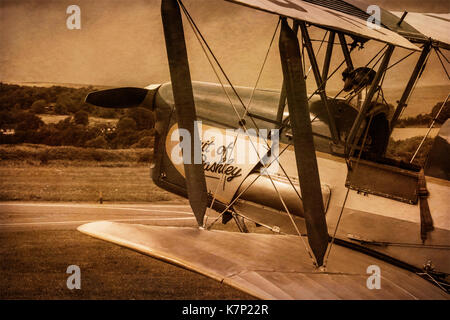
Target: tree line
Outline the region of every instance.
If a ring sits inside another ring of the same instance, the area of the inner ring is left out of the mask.
[[[425,114],[419,114],[416,116],[403,118],[398,120],[397,127],[403,128],[401,127],[422,126],[429,126],[437,114],[438,116],[436,120],[436,124],[440,125],[444,123],[450,116],[450,101],[447,101],[445,105],[442,109],[439,116],[438,113],[442,106],[443,101],[435,104],[435,105],[432,109],[431,113]]]
[[[141,148],[148,148],[153,147],[154,125],[154,116],[152,111],[142,107],[125,110],[107,109],[93,106],[85,103],[84,99],[89,92],[94,91],[94,87],[81,88],[77,89],[58,86],[47,88],[12,85],[0,83],[0,144],[32,143],[53,146],[69,146],[114,149],[134,147]],[[67,117],[57,123],[44,123],[40,117],[41,114],[56,115],[66,115]],[[96,117],[114,119],[119,119],[116,126],[105,123],[90,124],[90,117]]]

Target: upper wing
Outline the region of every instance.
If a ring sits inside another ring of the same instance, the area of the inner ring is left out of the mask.
[[[381,24],[388,29],[397,33],[414,43],[422,43],[426,42],[431,38],[433,39],[435,44],[446,49],[450,49],[450,36],[448,31],[450,28],[450,14],[446,13],[427,13],[422,11],[418,12],[417,9],[417,5],[412,7],[407,6],[406,3],[401,9],[408,12],[404,20],[400,24],[398,24],[404,12],[389,11],[382,8],[381,9]],[[358,8],[362,11],[364,11],[374,2],[369,0],[346,0],[346,2]],[[445,10],[445,5],[441,8]],[[446,9],[448,10],[448,5]]]
[[[450,49],[450,14],[422,13],[408,13],[403,21],[405,21],[419,31],[425,36],[433,39],[440,46],[447,49]],[[401,18],[402,12],[393,12],[397,16]]]
[[[290,18],[307,22],[325,28],[368,39],[372,39],[413,50],[418,50],[418,48],[406,39],[398,34],[383,27],[379,29],[369,28],[366,21],[369,16],[366,12],[356,7],[341,0],[328,1],[312,0],[303,1],[297,0],[226,0],[228,1],[282,16],[285,16]]]
[[[89,235],[127,247],[151,256],[192,270],[234,287],[261,299],[449,299],[445,293],[427,281],[412,273],[358,252],[335,245],[330,255],[327,271],[322,272],[315,269],[299,238],[295,236],[252,234],[247,234],[218,231],[207,231],[195,228],[163,227],[116,223],[103,221],[81,225],[78,230]],[[381,289],[368,289],[367,284],[367,268],[374,265],[381,269]]]

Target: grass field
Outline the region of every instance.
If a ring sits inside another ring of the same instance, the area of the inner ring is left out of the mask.
[[[150,177],[150,163],[153,157],[153,149],[132,149],[114,150],[81,148],[65,146],[55,147],[27,144],[21,145],[0,145],[0,201],[20,200],[25,201],[66,201],[89,202],[98,201],[101,193],[104,202],[148,202],[172,200],[180,200],[181,198],[159,188],[155,186]],[[409,161],[421,141],[421,136],[400,141],[391,140],[388,150],[388,154],[404,161]],[[429,138],[419,154],[415,163],[423,165],[433,140]],[[407,131],[403,138],[411,135],[418,134],[419,129]]]
[[[54,230],[0,231],[0,270],[2,277],[0,284],[0,299],[252,299],[251,296],[198,274],[177,267],[124,248],[86,236],[75,230],[66,228]],[[31,145],[13,146],[1,145],[0,150],[0,200],[92,202],[98,201],[100,192],[104,202],[140,202],[171,201],[187,203],[186,199],[174,195],[155,186],[150,177],[149,161],[153,153],[148,150],[97,150],[68,147],[51,147]],[[66,286],[66,267],[73,264],[80,266],[82,273],[81,290],[68,290]],[[409,154],[419,141],[413,138],[403,149],[394,147],[399,155]],[[238,231],[233,221],[224,226],[219,222],[213,228],[221,230]],[[247,223],[251,232],[272,233],[266,229]]]
[[[153,149],[136,149],[114,150],[90,149],[70,147],[51,147],[39,145],[21,145],[15,146],[1,145],[0,150],[0,201],[12,200],[35,201],[97,201],[101,192],[104,201],[113,201],[148,202],[181,199],[173,194],[156,187],[150,178],[150,164],[153,154]]]
[[[252,299],[252,297],[230,287],[203,276],[157,260],[118,246],[86,236],[75,230],[65,229],[52,230],[32,229],[28,231],[13,231],[5,230],[0,233],[0,270],[2,277],[0,284],[0,299]],[[101,191],[104,203],[113,202],[151,202],[168,200],[179,203],[187,203],[186,199],[174,195],[155,186],[150,177],[149,162],[141,161],[147,155],[147,150],[95,150],[110,161],[96,161],[89,158],[92,150],[64,147],[53,148],[42,146],[24,145],[20,146],[0,146],[0,200],[97,202]],[[73,264],[80,266],[82,273],[82,289],[70,291],[66,286],[66,267]],[[217,229],[238,231],[232,222],[225,226],[217,223]],[[40,159],[43,153],[49,157],[44,165]]]
[[[0,284],[0,299],[209,299],[252,299],[251,296],[203,276],[106,242],[89,237],[75,230],[34,230],[23,232],[0,232],[0,270],[2,277]],[[66,268],[72,264],[81,267],[81,290],[68,290],[66,284],[67,277]]]
[[[19,163],[25,162],[31,164],[47,164],[53,161],[58,161],[58,163],[67,162],[67,165],[71,165],[80,166],[84,165],[88,162],[94,163],[98,166],[113,165],[113,163],[120,163],[116,166],[133,166],[137,163],[149,163],[153,157],[153,149],[140,148],[136,149],[102,149],[84,148],[69,146],[58,146],[54,147],[50,146],[35,144],[30,144],[8,145],[0,145],[0,165],[3,165],[3,161],[16,161]],[[80,165],[76,161],[81,161]]]
[[[104,167],[94,163],[71,165],[66,162],[61,163],[55,162],[46,166],[30,163],[7,162],[3,161],[0,165],[0,201],[14,200],[31,201],[76,201],[87,202],[98,201],[101,191],[104,202],[116,202],[120,201],[137,202],[149,202],[182,199],[155,186],[150,177],[150,170],[148,165],[140,164],[130,167]]]
[[[39,116],[44,123],[49,124],[54,124],[67,118],[70,115],[55,115],[41,114],[36,115]],[[103,118],[93,117],[89,116],[89,126],[97,126],[95,125],[101,124],[116,125],[118,121],[118,119],[107,119]]]

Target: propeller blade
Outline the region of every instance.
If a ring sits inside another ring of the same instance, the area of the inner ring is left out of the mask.
[[[107,108],[129,108],[136,107],[142,104],[146,97],[149,90],[141,88],[129,87],[110,89],[92,92],[87,95],[85,102],[89,103],[96,106]]]
[[[282,19],[279,47],[283,73],[286,89],[289,113],[293,136],[293,141],[295,152],[298,174],[303,201],[305,219],[308,237],[308,241],[316,259],[318,266],[322,266],[329,239],[325,217],[320,181],[311,125],[307,96],[306,83],[302,66],[301,52],[299,46],[298,39],[295,33],[289,26],[286,19]]]
[[[201,144],[197,129],[194,125],[194,121],[197,119],[196,114],[191,80],[181,14],[179,6],[176,0],[162,0],[161,7],[161,11],[168,58],[178,125],[178,128],[187,130],[190,134],[190,159],[184,160],[185,177],[189,201],[199,226],[203,226],[203,220],[206,210],[208,198],[205,177],[202,163]]]

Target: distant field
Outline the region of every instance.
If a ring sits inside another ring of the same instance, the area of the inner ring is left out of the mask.
[[[94,166],[88,163],[84,166],[67,166],[67,162],[59,166],[57,162],[49,166],[44,166],[22,163],[0,162],[0,201],[13,200],[34,201],[98,201],[101,192],[105,202],[127,201],[132,202],[146,202],[172,200],[176,200],[181,198],[161,189],[154,185],[150,177],[149,166],[141,164],[130,167],[108,167]]]
[[[70,115],[54,115],[42,114],[38,114],[38,115],[42,120],[44,123],[49,124],[54,124],[67,118]],[[89,117],[89,125],[91,126],[95,126],[99,124],[106,124],[113,125],[117,124],[118,120],[119,119],[109,119],[94,117]]]
[[[421,113],[430,113],[433,107],[439,102],[443,102],[450,91],[450,85],[445,86],[430,86],[416,87],[409,101],[407,106],[404,111],[402,117],[408,117],[415,116]],[[399,100],[404,88],[385,88],[384,91],[388,102],[395,105],[397,100]]]
[[[209,278],[149,257],[131,250],[89,237],[75,230],[30,230],[18,232],[0,232],[0,270],[2,277],[0,284],[0,299],[188,299],[254,299],[251,296]],[[82,271],[82,290],[68,290],[66,284],[68,263],[78,265]]]
[[[437,86],[420,86],[416,87],[402,115],[402,118],[409,117],[413,117],[419,114],[427,114],[431,112],[433,107],[439,102],[443,102],[450,91],[450,85],[439,85]],[[382,88],[387,102],[395,106],[403,93],[404,87],[400,87],[396,88]],[[327,95],[333,96],[339,92],[330,90]]]
[[[35,201],[98,201],[101,192],[104,202],[113,201],[146,202],[182,199],[155,186],[150,177],[150,162],[153,156],[153,149],[134,149],[112,150],[69,147],[51,147],[40,145],[24,144],[22,145],[0,145],[0,201],[12,200]]]
[[[395,140],[403,140],[414,137],[418,136],[422,136],[422,137],[427,133],[428,129],[429,128],[395,128],[392,133],[391,137]],[[428,136],[430,138],[434,138],[438,133],[440,129],[441,128],[433,128]]]
[[[119,201],[144,202],[176,200],[180,198],[155,186],[150,177],[150,163],[153,157],[153,149],[129,149],[115,150],[80,148],[64,146],[52,147],[41,145],[24,144],[20,145],[0,145],[0,201],[14,200],[31,201],[98,201],[101,192],[104,201],[115,202]],[[425,134],[427,128],[400,128],[395,130],[388,150],[389,155],[408,162],[422,139],[419,136]],[[437,134],[437,128],[432,133],[416,159],[422,165],[432,143],[432,138]]]
[[[58,165],[65,161],[72,166],[83,166],[88,162],[92,162],[89,166],[134,166],[134,163],[149,163],[153,157],[153,149],[148,148],[126,149],[102,149],[84,148],[68,146],[59,146],[53,147],[44,145],[32,144],[6,145],[0,145],[0,161],[15,161],[22,162],[26,161],[27,163],[36,165],[41,164],[50,164],[58,160]],[[76,161],[81,161],[82,163],[77,165]]]

